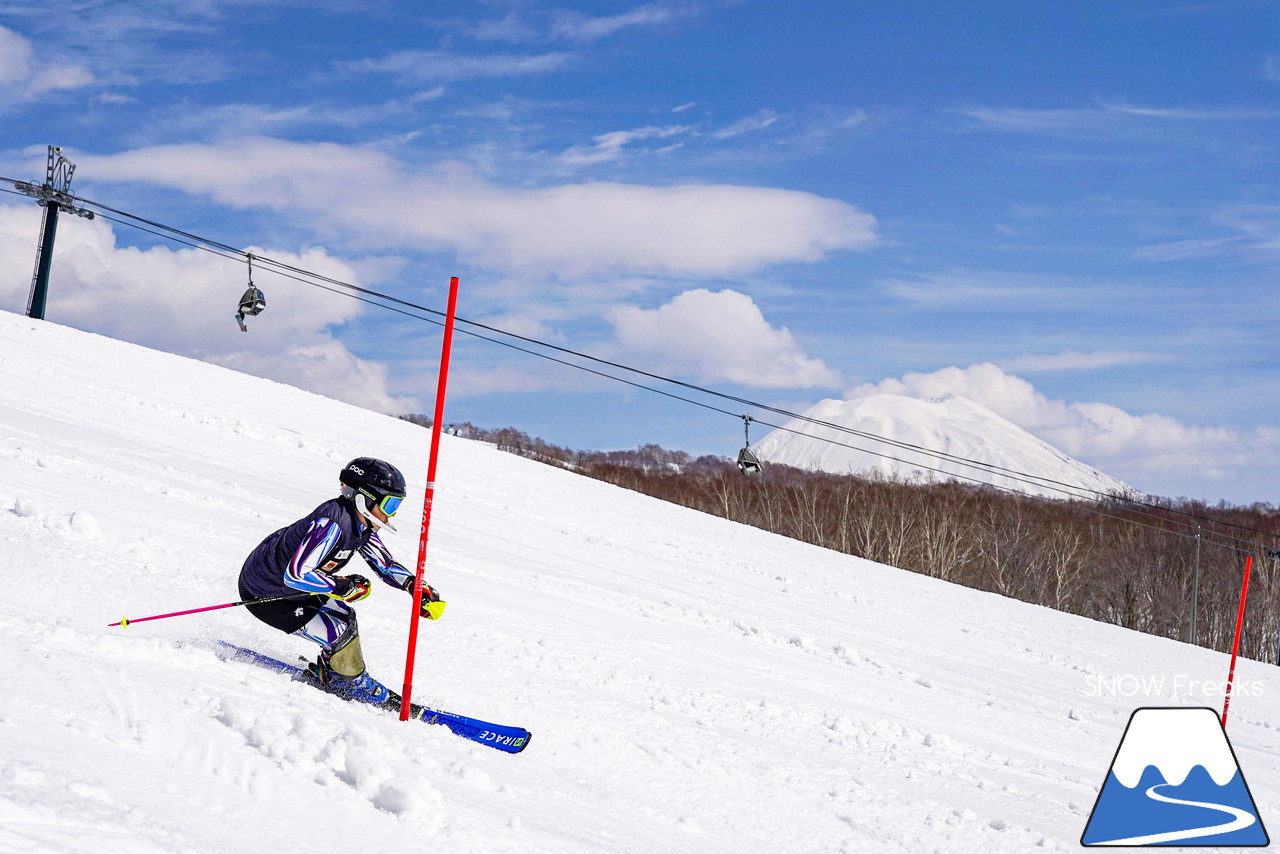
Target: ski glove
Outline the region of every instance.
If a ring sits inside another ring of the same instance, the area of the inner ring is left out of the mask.
[[[420,606],[420,617],[427,619],[434,620],[438,619],[443,615],[446,604],[432,587],[424,584]]]
[[[368,597],[372,590],[371,582],[366,578],[360,575],[334,577],[335,586],[333,591],[327,595],[346,602],[358,601]]]

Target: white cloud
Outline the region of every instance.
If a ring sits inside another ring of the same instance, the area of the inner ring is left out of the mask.
[[[975,127],[1014,133],[1045,134],[1073,133],[1094,128],[1104,111],[1094,109],[1029,109],[972,107],[952,110],[957,114],[971,120]]]
[[[1102,103],[1102,108],[1113,113],[1148,118],[1213,122],[1230,121],[1264,120],[1274,118],[1280,114],[1276,110],[1247,108],[1156,108],[1114,103]]]
[[[512,11],[502,18],[481,21],[473,25],[464,23],[457,24],[460,30],[470,37],[480,40],[515,43],[536,41],[540,39],[540,31],[522,12]]]
[[[1160,263],[1207,257],[1228,253],[1240,248],[1244,245],[1242,238],[1231,238],[1201,239],[1189,239],[1145,246],[1134,250],[1130,253],[1130,258],[1136,261],[1153,262]]]
[[[205,195],[234,208],[264,208],[302,217],[309,223],[342,231],[347,239],[377,248],[451,249],[470,262],[487,269],[576,277],[605,273],[704,276],[744,274],[776,263],[818,260],[833,251],[868,249],[877,243],[876,218],[845,203],[798,191],[733,185],[686,185],[658,187],[608,182],[590,182],[531,189],[503,187],[480,179],[466,165],[444,164],[427,171],[414,171],[377,149],[253,137],[206,145],[159,146],[106,156],[75,155],[76,163],[96,180],[152,183]]]
[[[78,65],[49,66],[33,77],[30,83],[31,93],[39,93],[77,89],[91,85],[95,82],[95,78],[89,70],[83,66]]]
[[[1264,61],[1262,68],[1263,78],[1280,83],[1280,56],[1273,55],[1267,57]]]
[[[331,126],[341,128],[362,130],[387,124],[416,121],[422,110],[422,105],[441,98],[448,90],[442,85],[406,96],[385,101],[368,100],[349,106],[326,106],[322,104],[290,104],[278,106],[245,102],[229,102],[213,105],[184,102],[146,110],[145,118],[135,127],[142,138],[171,137],[198,139],[229,139],[269,134],[289,135]],[[401,141],[422,135],[421,129],[398,135]],[[126,103],[109,97],[99,97],[105,103]]]
[[[677,7],[662,3],[649,3],[613,16],[592,16],[576,11],[559,11],[555,13],[551,34],[555,37],[584,42],[593,41],[632,27],[650,27],[668,23],[691,12],[693,7]]]
[[[617,160],[623,156],[625,147],[633,142],[651,139],[665,139],[685,133],[690,130],[690,126],[672,126],[664,127],[651,126],[628,131],[617,131],[596,136],[590,146],[573,146],[561,155],[561,161],[573,167]]]
[[[120,94],[107,92],[99,94],[94,100],[99,103],[118,106],[134,103],[138,100],[133,97]]]
[[[1037,109],[970,107],[954,109],[949,111],[967,119],[970,128],[1010,133],[1069,138],[1103,138],[1107,139],[1152,140],[1154,135],[1176,123],[1203,122],[1213,123],[1268,120],[1280,115],[1277,110],[1242,107],[1149,107],[1119,103],[1098,102],[1097,106]]]
[[[886,392],[924,399],[952,394],[972,399],[1072,456],[1097,467],[1142,489],[1158,494],[1174,494],[1163,488],[1165,484],[1184,484],[1189,481],[1222,482],[1240,477],[1244,473],[1280,466],[1280,431],[1259,428],[1249,431],[1186,424],[1167,416],[1154,413],[1135,415],[1108,403],[1056,401],[1037,391],[1029,382],[988,363],[962,368],[952,366],[929,373],[909,373],[900,378],[857,386],[846,393],[847,399]]]
[[[445,85],[439,85],[429,90],[420,91],[408,97],[406,101],[411,104],[417,104],[437,100],[445,95],[447,91]]]
[[[717,132],[711,134],[712,138],[719,139],[726,139],[765,129],[779,120],[778,114],[771,110],[763,109],[752,115],[733,123]]]
[[[1145,364],[1167,360],[1168,357],[1155,354],[1119,351],[1095,351],[1087,353],[1071,350],[1066,350],[1059,353],[1050,355],[1028,355],[1004,361],[999,366],[1006,371],[1019,371],[1036,372],[1059,371],[1092,370],[1127,365]]]
[[[355,405],[390,414],[401,414],[421,409],[420,403],[413,398],[395,397],[387,393],[388,369],[384,364],[356,357],[339,341],[322,338],[311,344],[284,349],[264,358],[258,354],[241,351],[211,356],[207,360],[241,372],[272,379]]]
[[[471,397],[514,393],[520,395],[545,392],[567,393],[575,396],[590,393],[617,394],[622,387],[618,384],[572,368],[536,359],[527,359],[505,363],[480,359],[456,364],[450,368],[449,393],[451,397]],[[433,388],[437,378],[435,373],[424,371],[411,379],[412,384],[426,388]],[[629,394],[632,390],[624,387],[623,394]]]
[[[1075,306],[1097,292],[1098,282],[1067,275],[1010,273],[1001,271],[957,271],[910,278],[895,278],[880,280],[876,284],[889,295],[925,307],[955,306],[977,304],[1005,307],[1016,306],[1024,307],[1030,304]],[[1110,293],[1115,294],[1120,286],[1111,286]]]
[[[427,23],[432,26],[457,32],[475,40],[523,43],[564,41],[589,43],[611,36],[628,29],[658,27],[698,13],[700,7],[696,4],[655,2],[642,5],[617,14],[598,16],[571,9],[555,9],[544,12],[530,9],[513,10],[500,18],[487,19],[472,23],[460,18],[439,19]]]
[[[540,317],[538,311],[516,310],[499,315],[479,318],[477,322],[515,335],[547,342],[564,342],[564,335],[547,323],[546,318]]]
[[[1060,423],[1063,419],[1063,404],[1053,402],[1038,393],[1030,383],[1020,378],[1006,373],[994,364],[984,363],[964,369],[954,366],[927,373],[908,373],[900,379],[889,378],[879,382],[856,386],[845,393],[848,399],[875,394],[894,394],[926,399],[952,394],[965,397],[980,403],[1026,429],[1039,428],[1049,424]]]
[[[845,130],[860,127],[868,122],[872,119],[864,109],[856,109],[845,117],[836,121],[833,125],[837,128]]]
[[[260,316],[248,319],[249,333],[240,333],[233,316],[248,280],[244,264],[196,249],[120,248],[109,223],[64,216],[60,221],[47,314],[48,319],[140,344],[225,365],[381,411],[398,413],[411,410],[416,402],[395,397],[387,389],[385,368],[357,357],[329,335],[330,326],[354,319],[360,312],[359,302],[257,269],[253,278],[266,294],[268,309]],[[0,207],[0,305],[12,311],[25,312],[41,212],[35,205]],[[258,251],[282,262],[349,282],[358,280],[354,269],[319,248],[302,252]]]
[[[566,53],[548,53],[532,55],[510,54],[471,55],[431,50],[405,50],[377,59],[369,59],[338,63],[337,68],[356,73],[389,74],[405,81],[421,82],[447,81],[532,75],[557,71],[571,62],[574,57]]]
[[[1134,260],[1164,262],[1246,252],[1271,254],[1280,249],[1280,205],[1242,204],[1224,205],[1212,213],[1211,218],[1215,224],[1231,229],[1235,233],[1227,237],[1188,239],[1141,247],[1130,254]]]
[[[10,29],[0,26],[0,85],[10,85],[26,81],[30,75],[30,60],[32,53],[32,46],[29,40]]]
[[[1238,232],[1248,248],[1273,251],[1280,248],[1280,205],[1248,204],[1236,204],[1225,206],[1214,213],[1213,220]]]
[[[25,100],[48,92],[81,88],[95,83],[94,75],[83,65],[33,62],[34,50],[31,41],[24,36],[0,25],[0,99],[6,96]]]
[[[706,382],[729,381],[757,387],[785,388],[830,387],[840,384],[840,375],[819,360],[805,355],[788,329],[771,327],[750,297],[731,290],[716,292],[699,289],[684,292],[662,307],[650,311],[630,306],[614,309],[607,317],[614,326],[619,345],[628,351],[654,357],[685,372],[694,372]]]

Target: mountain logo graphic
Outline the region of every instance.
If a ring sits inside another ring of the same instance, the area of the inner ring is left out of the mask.
[[[1082,846],[1180,846],[1261,847],[1269,845],[1269,838],[1217,712],[1209,708],[1139,708],[1132,714],[1081,839]]]

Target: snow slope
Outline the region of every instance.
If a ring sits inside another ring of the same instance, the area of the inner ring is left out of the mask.
[[[340,465],[355,455],[382,455],[404,468],[420,503],[429,433],[414,426],[261,379],[10,314],[0,314],[0,518],[4,687],[0,692],[0,852],[433,851],[452,852],[1018,852],[1074,849],[1132,709],[1141,705],[1220,705],[1220,693],[1194,691],[1187,681],[1224,679],[1227,657],[957,587],[712,518],[448,436],[442,446],[427,576],[450,601],[445,619],[422,625],[414,699],[533,730],[531,747],[511,757],[424,725],[339,701],[254,667],[218,660],[210,645],[220,637],[288,658],[315,651],[234,609],[108,629],[109,622],[233,600],[241,558],[261,537],[333,494]],[[1280,750],[1273,667],[1241,662],[1229,733],[1264,819],[1280,805]],[[372,671],[399,685],[409,599],[382,584],[358,609]],[[1163,690],[1125,697],[1138,677],[1163,680]],[[415,534],[387,538],[403,560],[412,560]]]
[[[980,404],[962,396],[948,395],[928,401],[889,393],[846,400],[824,399],[802,415],[810,418],[935,452],[989,464],[996,469],[980,468],[796,419],[763,437],[754,448],[761,460],[831,473],[870,472],[924,481],[958,477],[965,482],[977,481],[1029,493],[1059,498],[1070,493],[1092,498],[1092,493],[1134,494],[1132,487],[1068,456]],[[1063,484],[1092,492],[1060,489]],[[1007,472],[1026,473],[1033,478],[1016,477]]]

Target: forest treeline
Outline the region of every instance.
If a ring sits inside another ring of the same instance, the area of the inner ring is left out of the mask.
[[[1280,553],[1280,508],[1270,504],[1238,506],[1181,499],[1147,499],[1148,506],[1122,500],[1050,500],[952,481],[924,485],[875,476],[816,473],[768,463],[764,476],[744,477],[730,460],[715,456],[696,457],[650,444],[628,451],[575,451],[547,443],[512,428],[485,430],[466,424],[450,426],[450,432],[677,504],[821,546],[970,587],[1156,635],[1189,641],[1195,595],[1195,643],[1229,653],[1233,642],[1245,556],[1255,557],[1240,653],[1256,660],[1277,663],[1280,647]],[[402,417],[429,426],[422,415]]]

